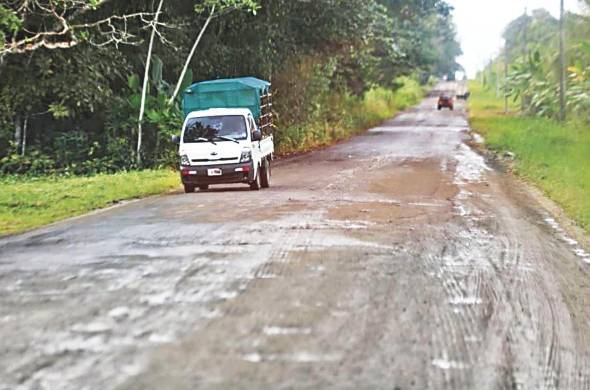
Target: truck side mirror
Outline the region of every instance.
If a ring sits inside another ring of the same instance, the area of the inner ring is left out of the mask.
[[[175,144],[180,144],[180,137],[181,136],[175,135],[171,137],[171,142]]]
[[[254,130],[252,133],[252,141],[254,142],[263,140],[262,139],[262,134],[260,130]]]

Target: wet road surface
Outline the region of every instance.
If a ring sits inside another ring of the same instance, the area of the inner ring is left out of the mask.
[[[278,163],[273,172],[273,188],[253,193],[245,187],[215,188],[210,192],[155,197],[0,241],[0,389],[193,389],[197,388],[486,389],[590,389],[590,286],[588,257],[526,190],[508,176],[493,169],[466,144],[471,140],[464,110],[436,112],[434,99],[426,99],[421,105],[348,142]]]

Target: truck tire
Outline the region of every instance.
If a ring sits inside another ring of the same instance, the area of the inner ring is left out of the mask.
[[[188,184],[184,184],[184,189],[185,193],[194,193],[195,191],[195,186],[193,185]]]
[[[250,189],[253,190],[257,191],[260,190],[261,186],[261,177],[260,172],[261,174],[261,170],[260,166],[257,170],[254,181],[253,180],[250,184]]]
[[[439,111],[443,108],[439,105],[437,108]]]
[[[268,188],[270,187],[271,175],[271,164],[269,160],[265,159],[264,163],[261,170],[261,187],[264,188]]]
[[[209,185],[199,185],[199,190],[201,191],[205,191],[209,189]]]

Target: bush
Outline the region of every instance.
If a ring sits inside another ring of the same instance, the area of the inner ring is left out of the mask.
[[[60,134],[55,139],[53,145],[53,150],[61,167],[67,167],[73,164],[80,163],[86,160],[93,155],[95,150],[98,146],[97,144],[92,145],[85,132],[80,131],[72,131]]]
[[[27,155],[23,156],[17,153],[10,154],[0,160],[0,171],[3,175],[12,174],[21,174],[42,175],[48,173],[56,168],[56,162],[51,157],[36,150],[32,150]]]

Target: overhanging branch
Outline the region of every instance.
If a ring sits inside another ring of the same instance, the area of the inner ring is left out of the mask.
[[[31,31],[24,27],[14,34],[12,38],[8,38],[0,48],[0,57],[10,54],[16,54],[30,52],[41,48],[52,49],[64,49],[76,46],[82,42],[87,42],[96,46],[128,44],[135,45],[143,42],[129,28],[131,20],[138,20],[143,28],[153,28],[154,14],[150,12],[139,12],[121,15],[113,15],[91,22],[77,22],[73,19],[97,8],[112,0],[99,1],[95,6],[90,6],[88,1],[79,0],[57,1],[25,0],[13,12],[26,24],[28,18],[41,15],[49,21],[43,25],[48,25],[54,27],[40,31]],[[158,23],[157,27],[166,25],[162,23]],[[99,34],[92,37],[93,31]]]

